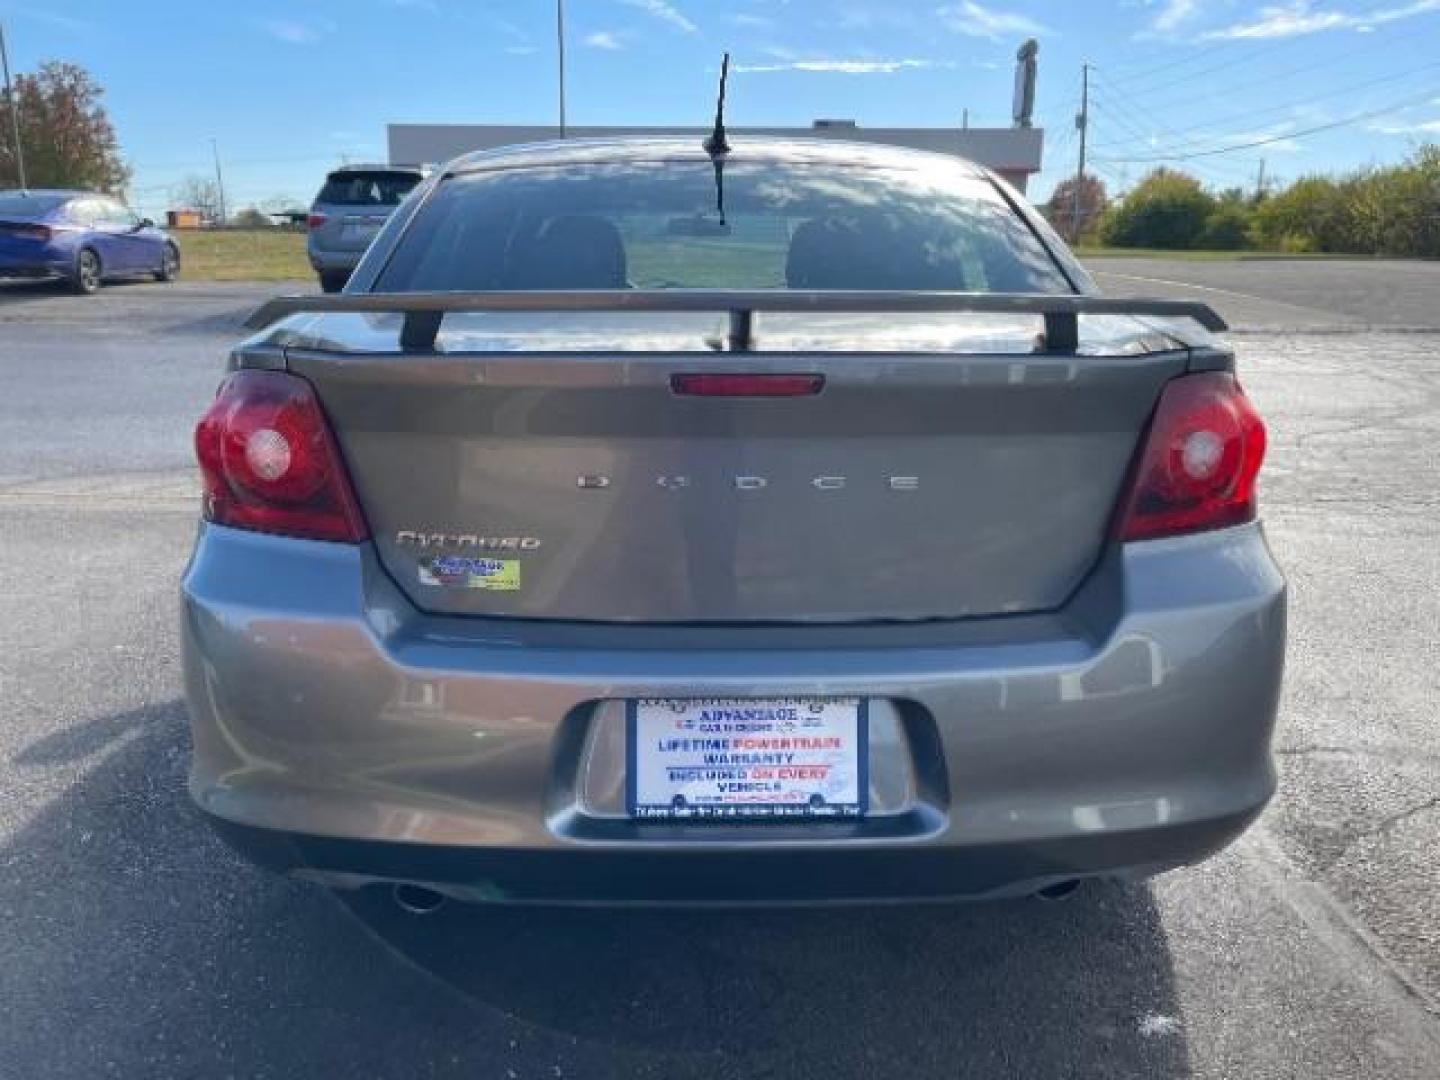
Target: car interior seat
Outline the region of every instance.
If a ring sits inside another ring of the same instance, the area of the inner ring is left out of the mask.
[[[525,242],[517,244],[511,250],[503,287],[511,289],[617,289],[627,287],[626,255],[620,232],[613,223],[603,218],[585,215],[565,215],[548,219]]]

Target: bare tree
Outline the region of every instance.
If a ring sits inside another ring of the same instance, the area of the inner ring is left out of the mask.
[[[218,223],[220,202],[218,187],[213,179],[192,174],[171,190],[171,201],[177,207],[197,210],[206,221]]]
[[[297,209],[303,213],[307,205],[306,201],[288,194],[276,194],[262,200],[257,204],[259,209],[268,214],[279,215],[288,213]]]

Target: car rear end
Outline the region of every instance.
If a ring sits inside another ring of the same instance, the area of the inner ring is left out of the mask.
[[[49,277],[67,274],[72,270],[73,256],[66,243],[68,229],[59,212],[67,201],[66,197],[41,193],[11,191],[0,193],[0,277]]]
[[[1253,514],[1264,429],[1233,377],[1233,358],[1202,331],[1152,317],[1186,309],[1086,297],[1068,255],[991,180],[953,162],[780,147],[727,163],[721,218],[710,162],[615,152],[474,168],[443,179],[348,294],[246,343],[197,434],[208,516],[184,584],[185,668],[195,739],[191,792],[223,833],[261,863],[334,885],[408,881],[464,898],[568,902],[804,902],[1016,894],[1094,875],[1144,874],[1202,859],[1235,837],[1262,808],[1275,785],[1269,747],[1284,658],[1284,587]]]
[[[422,168],[403,166],[345,166],[328,174],[307,216],[307,256],[325,291],[335,291],[342,287],[359,262],[365,251],[394,210],[425,175]]]

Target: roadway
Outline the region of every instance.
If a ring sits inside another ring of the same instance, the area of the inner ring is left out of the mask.
[[[1269,422],[1273,445],[1263,495],[1269,537],[1292,582],[1292,646],[1278,747],[1283,791],[1257,828],[1216,860],[1143,886],[1089,888],[1066,902],[759,912],[554,911],[450,906],[423,920],[401,914],[381,895],[338,896],[249,869],[211,837],[184,794],[187,736],[179,688],[175,593],[195,524],[189,430],[213,391],[241,314],[270,288],[250,285],[124,285],[87,300],[28,286],[0,287],[0,1002],[0,1077],[194,1076],[537,1077],[1231,1077],[1426,1078],[1440,1076],[1440,761],[1433,730],[1440,685],[1440,310],[1440,264],[1199,262],[1097,260],[1107,290],[1205,296],[1234,321],[1243,381]]]

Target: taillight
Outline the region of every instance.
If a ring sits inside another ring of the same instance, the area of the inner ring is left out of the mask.
[[[203,479],[205,519],[219,524],[294,537],[351,542],[363,540],[369,535],[335,442],[312,388],[302,379],[282,372],[246,370],[229,375],[195,430],[195,444]]]
[[[324,225],[327,220],[327,215],[320,213],[311,213],[307,215],[306,221],[307,229],[314,230],[319,228]]]
[[[1231,374],[1217,372],[1183,376],[1166,384],[1154,414],[1117,521],[1117,536],[1124,541],[1142,540],[1221,528],[1249,521],[1255,517],[1255,486],[1266,444],[1265,425]]]
[[[743,397],[784,397],[813,395],[819,393],[825,382],[823,374],[721,373],[691,373],[671,375],[671,391],[678,395],[696,396]]]
[[[42,225],[17,225],[4,230],[17,238],[47,243],[52,239],[52,231],[49,227]]]

